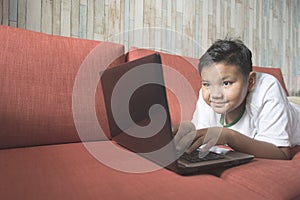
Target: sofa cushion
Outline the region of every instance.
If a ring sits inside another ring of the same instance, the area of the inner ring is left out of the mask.
[[[41,199],[47,200],[60,199],[149,199],[155,200],[160,199],[225,199],[263,199],[254,193],[250,192],[239,186],[232,185],[214,176],[210,175],[181,176],[165,169],[144,173],[129,173],[116,170],[109,167],[94,158],[87,150],[82,143],[75,143],[71,144],[51,145],[43,146],[0,150],[0,175],[2,183],[0,189],[0,195],[2,199],[20,199],[24,200]],[[111,141],[101,141],[99,142],[93,142],[94,147],[99,147],[102,153],[105,153],[105,149],[100,148]],[[116,160],[116,158],[108,155],[106,159]]]
[[[1,42],[0,55],[0,92],[1,96],[0,101],[0,148],[16,147],[49,144],[72,142],[77,142],[81,140],[77,132],[78,128],[75,123],[79,124],[84,123],[86,124],[79,127],[87,126],[89,118],[80,117],[74,120],[74,115],[84,111],[87,103],[82,100],[80,108],[74,107],[74,92],[79,87],[75,87],[75,80],[77,80],[77,86],[82,86],[82,82],[85,83],[84,87],[87,89],[92,88],[89,81],[85,81],[78,82],[79,75],[84,73],[79,73],[79,68],[82,72],[82,63],[91,63],[85,59],[95,47],[102,50],[98,51],[98,57],[107,59],[118,58],[112,65],[120,62],[124,62],[124,47],[121,45],[103,42],[56,36],[15,28],[4,26],[0,26],[0,38]],[[86,139],[95,140],[104,138],[99,134],[91,133],[86,129]],[[88,75],[98,78],[100,69],[106,67],[106,61],[101,64],[101,60],[97,70]],[[104,118],[99,119],[95,118],[105,125],[106,122]],[[98,116],[105,116],[103,112],[98,110]],[[101,93],[98,88],[96,98],[96,100]],[[97,109],[102,108],[97,102]],[[103,44],[103,48],[98,46]],[[89,76],[84,78],[88,80]]]
[[[168,103],[171,117],[171,120],[173,125],[185,120],[191,120],[195,107],[201,85],[201,81],[199,73],[197,71],[197,67],[199,60],[194,58],[187,57],[169,54],[160,52],[162,62],[163,66],[164,76],[167,92]],[[132,47],[127,54],[127,62],[153,53],[156,51],[151,50]]]
[[[292,151],[294,156],[292,160],[279,160],[257,159],[247,164],[235,167],[228,169],[222,173],[221,178],[229,183],[244,187],[248,190],[256,193],[266,199],[298,199],[300,196],[299,192],[300,184],[300,146],[294,147]]]

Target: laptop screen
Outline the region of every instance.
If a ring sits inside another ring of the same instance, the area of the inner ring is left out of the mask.
[[[167,101],[166,93],[160,56],[159,54],[153,54],[148,56],[129,62],[113,68],[108,69],[101,73],[101,81],[108,120],[110,130],[113,140],[136,153],[147,153],[159,150],[168,145],[172,139],[171,123]]]

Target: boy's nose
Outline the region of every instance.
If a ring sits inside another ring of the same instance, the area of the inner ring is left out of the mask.
[[[225,90],[221,87],[212,87],[210,91],[212,99],[213,98],[223,98],[223,90]]]

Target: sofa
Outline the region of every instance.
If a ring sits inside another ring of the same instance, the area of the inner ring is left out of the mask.
[[[249,163],[222,170],[216,174],[198,174],[184,177],[162,167],[147,168],[152,162],[131,155],[122,159],[116,152],[120,150],[125,151],[111,140],[106,115],[99,76],[101,70],[153,53],[153,50],[133,47],[126,53],[122,44],[51,35],[7,26],[0,26],[0,37],[1,41],[0,56],[0,174],[2,182],[0,186],[0,197],[5,200],[26,199],[144,199],[278,199],[300,199],[300,146],[292,148],[293,156],[291,160],[273,160],[256,158]],[[200,86],[200,78],[196,67],[198,59],[160,52],[163,64],[172,124],[191,119]],[[273,68],[255,67],[255,71],[262,71],[276,76],[288,94],[280,69]],[[178,72],[185,84],[179,83],[178,79],[172,75],[174,71]],[[135,161],[133,168],[128,164]]]

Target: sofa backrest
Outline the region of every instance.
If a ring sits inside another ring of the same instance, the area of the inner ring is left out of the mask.
[[[93,85],[89,81],[89,75],[94,77],[99,78],[99,71],[107,66],[107,59],[112,66],[125,61],[124,50],[124,46],[118,44],[96,41],[50,35],[6,26],[0,26],[0,38],[1,42],[0,55],[0,148],[8,148],[61,143],[78,142],[82,140],[78,133],[78,129],[85,130],[83,127],[88,127],[90,124],[89,118],[83,115],[97,115],[97,119],[101,125],[106,134],[108,134],[108,129],[101,95],[102,95],[97,82]],[[93,107],[94,114],[84,113],[86,104],[85,106],[84,98],[79,98],[82,93],[77,91],[88,89],[96,86],[92,99],[97,101],[89,102]],[[93,64],[97,57],[100,57],[96,64],[98,68],[85,77],[81,76],[79,80],[80,74],[84,74],[82,67],[83,62],[86,68]],[[107,138],[100,134],[91,133],[86,129],[85,140],[100,140]],[[91,62],[87,59],[90,54],[97,47],[96,55]],[[77,97],[73,97],[76,91]],[[77,107],[73,106],[75,101]],[[81,84],[85,84],[83,88]],[[108,59],[118,58],[113,60]]]
[[[172,124],[176,124],[182,121],[187,120],[191,120],[195,107],[198,94],[201,87],[201,78],[198,72],[198,67],[199,59],[181,56],[165,53],[161,53],[162,64],[165,66],[164,70],[165,82],[167,90],[168,103],[170,108],[170,112],[172,121]],[[287,91],[281,71],[279,68],[274,68],[254,66],[253,69],[254,71],[268,73],[274,76],[278,79],[286,93],[288,96],[288,91]],[[130,61],[153,53],[156,51],[140,48],[132,47],[129,51],[126,56],[126,61]],[[193,89],[193,93],[187,91],[187,87],[178,78],[179,76],[171,72],[175,70],[178,71],[185,80],[187,82],[191,84],[191,88]],[[175,90],[176,93],[172,92],[171,89]]]
[[[86,141],[110,139],[110,136],[99,78],[99,71],[109,67],[113,67],[124,62],[136,59],[140,57],[154,53],[152,50],[133,48],[126,54],[126,61],[124,53],[124,46],[119,44],[58,36],[51,35],[5,26],[0,26],[0,38],[1,42],[0,55],[0,149],[18,147]],[[197,71],[198,59],[164,53],[161,53],[170,111],[173,125],[185,120],[190,120],[193,114],[201,85],[201,79]],[[255,67],[255,71],[262,71],[272,74],[277,77],[287,93],[280,69]]]

